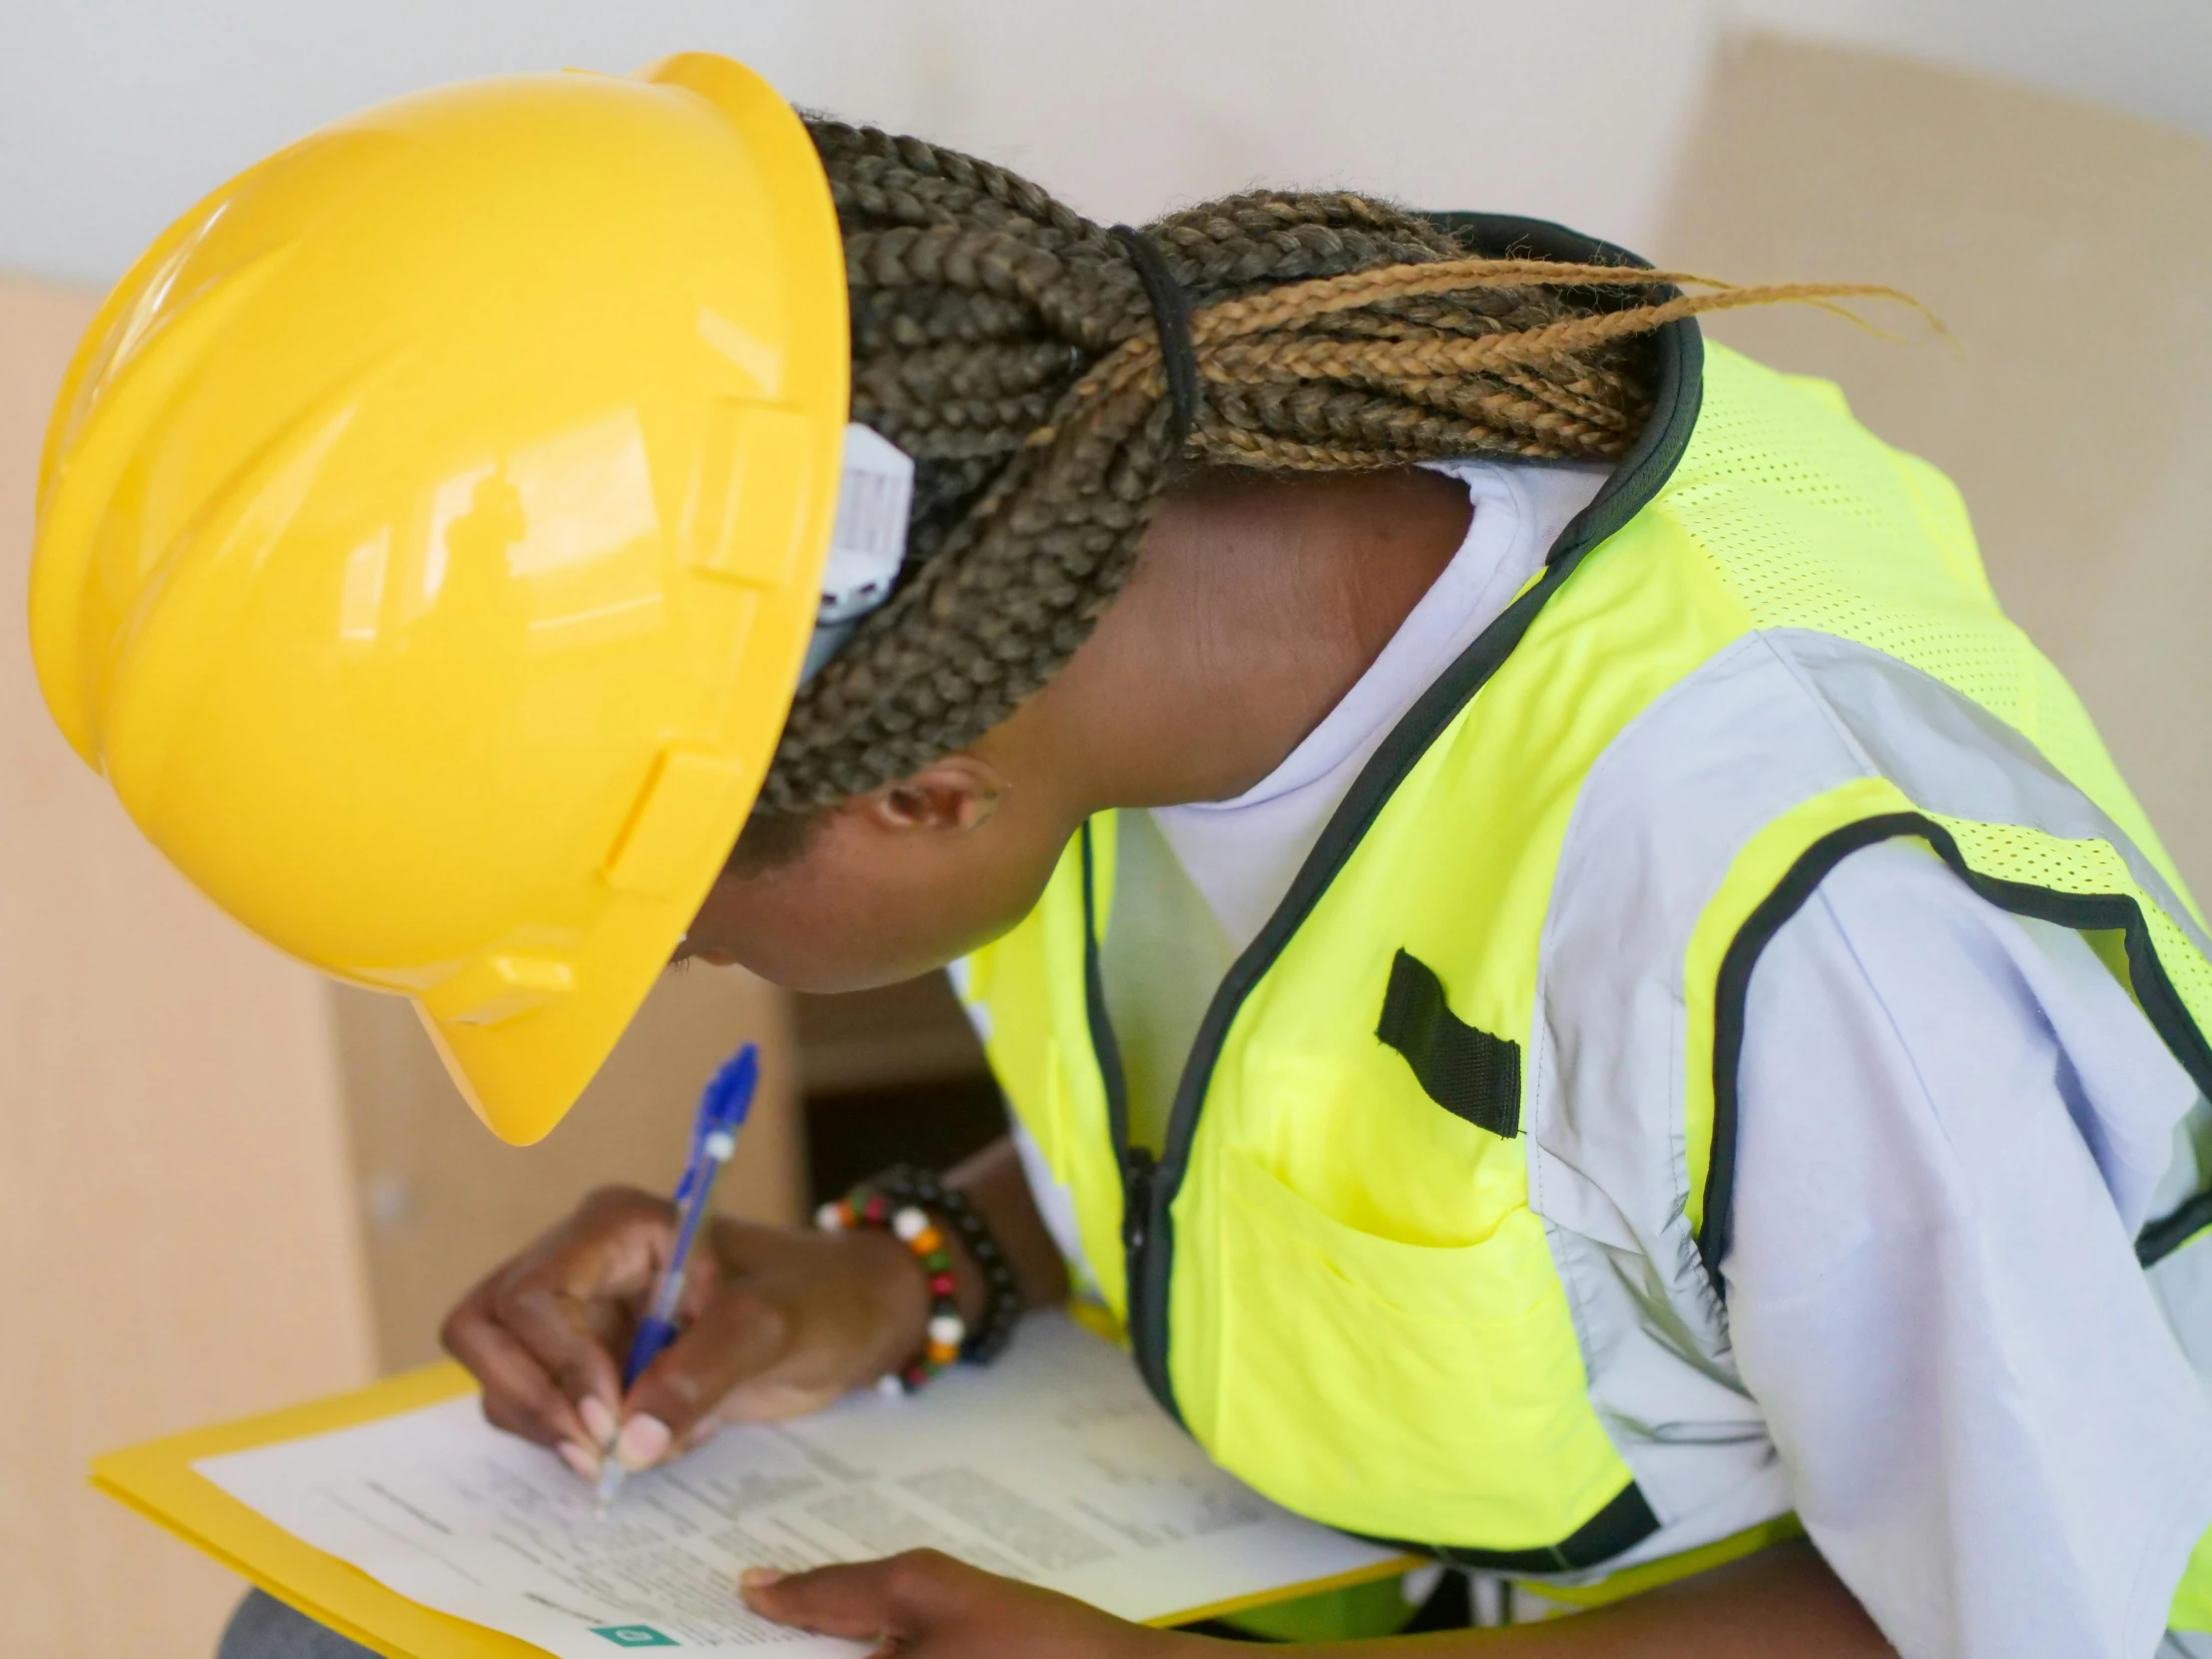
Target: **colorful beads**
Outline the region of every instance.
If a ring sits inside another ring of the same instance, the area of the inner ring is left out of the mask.
[[[877,1391],[889,1395],[911,1393],[925,1384],[935,1374],[959,1359],[967,1328],[957,1313],[957,1281],[944,1235],[921,1205],[903,1204],[894,1209],[878,1191],[856,1201],[850,1197],[822,1205],[816,1213],[817,1226],[827,1234],[862,1230],[887,1230],[913,1253],[924,1273],[932,1304],[920,1357],[876,1382]]]
[[[932,1171],[897,1165],[870,1179],[846,1198],[821,1206],[816,1224],[828,1233],[879,1228],[890,1232],[917,1257],[932,1303],[922,1351],[909,1363],[878,1381],[877,1389],[887,1394],[911,1393],[956,1359],[983,1365],[1002,1352],[1022,1314],[1024,1304],[1015,1276],[989,1227],[962,1191],[948,1186]],[[951,1239],[957,1237],[981,1282],[984,1314],[972,1330],[959,1315]]]

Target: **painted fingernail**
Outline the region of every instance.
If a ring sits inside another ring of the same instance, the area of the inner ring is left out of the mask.
[[[614,1414],[597,1395],[588,1395],[578,1403],[578,1413],[595,1446],[601,1448],[608,1446],[616,1436],[618,1426]]]
[[[649,1415],[637,1415],[623,1425],[616,1446],[616,1455],[626,1469],[634,1472],[649,1467],[660,1459],[670,1447],[672,1436],[669,1426],[659,1418]]]
[[[769,1588],[780,1582],[787,1576],[785,1572],[774,1567],[756,1566],[744,1570],[739,1577],[739,1585],[744,1591]]]
[[[557,1447],[558,1453],[566,1465],[580,1478],[587,1482],[596,1482],[599,1472],[599,1458],[595,1452],[570,1440],[562,1440]]]

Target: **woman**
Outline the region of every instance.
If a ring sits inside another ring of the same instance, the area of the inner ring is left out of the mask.
[[[853,989],[953,964],[1021,1130],[948,1180],[897,1171],[817,1235],[723,1224],[678,1345],[624,1397],[612,1359],[670,1235],[657,1201],[604,1193],[469,1296],[445,1328],[498,1424],[558,1448],[580,1474],[674,1457],[707,1433],[996,1351],[1021,1310],[1083,1289],[1121,1322],[1150,1387],[1227,1468],[1316,1519],[1614,1606],[1509,1638],[1557,1654],[2142,1654],[2212,1652],[2212,1246],[2205,1245],[2212,966],[2201,918],[2063,682],[1995,609],[1953,491],[1853,423],[1838,393],[1700,345],[1696,309],[1835,289],[1680,294],[1614,248],[1530,222],[1415,214],[1356,196],[1257,193],[1111,232],[972,158],[791,112],[735,64],[690,56],[646,73],[453,88],[345,122],[227,187],[149,252],[88,336],[49,443],[32,623],[50,706],[160,845],[235,915],[317,965],[414,996],[478,1113],[512,1140],[550,1129],[670,955],[736,962],[802,990]],[[925,1554],[745,1584],[768,1616],[920,1653],[1137,1654],[1196,1645]],[[326,1632],[250,1602],[226,1654],[333,1652]],[[948,1236],[939,1265],[872,1222],[911,1202]],[[912,465],[902,558],[870,513]],[[1403,1637],[1441,1655],[1505,1638]]]

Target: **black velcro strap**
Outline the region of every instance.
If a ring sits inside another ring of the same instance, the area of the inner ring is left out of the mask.
[[[1401,948],[1394,957],[1376,1036],[1405,1058],[1425,1093],[1447,1111],[1491,1133],[1510,1138],[1517,1133],[1520,1095],[1520,1058],[1518,1045],[1460,1021],[1447,1006],[1443,986],[1433,971]]]

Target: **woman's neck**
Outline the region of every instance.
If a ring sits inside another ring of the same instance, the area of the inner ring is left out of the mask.
[[[1471,510],[1463,485],[1432,472],[1400,469],[1299,480],[1217,473],[1169,496],[1146,531],[1133,579],[1060,677],[994,737],[1011,742],[1005,759],[1016,778],[1026,770],[1017,751],[1034,745],[1061,782],[1081,792],[1080,811],[1231,799],[1273,773],[1363,676],[1464,542]]]

